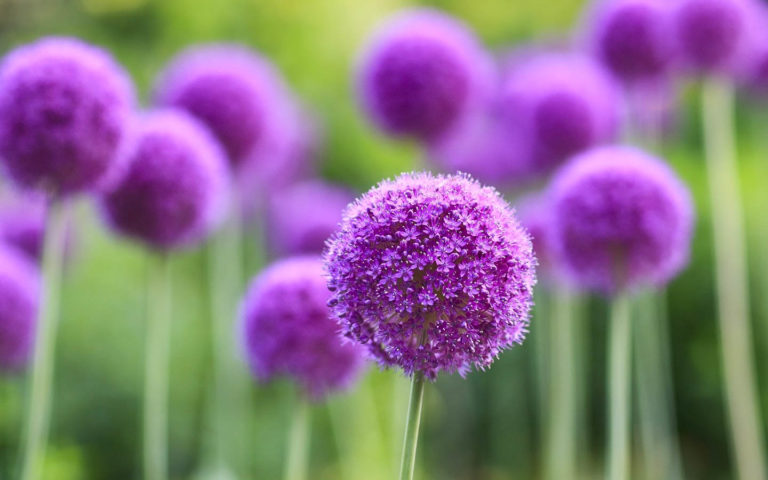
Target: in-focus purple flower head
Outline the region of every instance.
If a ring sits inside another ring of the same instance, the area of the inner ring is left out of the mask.
[[[267,213],[267,230],[272,251],[281,256],[304,254],[322,254],[326,241],[336,229],[342,217],[342,212],[353,199],[353,193],[348,189],[318,180],[313,180],[295,184],[277,193],[271,198],[270,207]]]
[[[499,111],[509,135],[516,135],[527,140],[529,169],[533,172],[546,173],[574,154],[586,149],[612,140],[617,133],[621,107],[621,98],[616,84],[600,64],[587,57],[578,54],[554,52],[527,57],[510,70],[502,84]]]
[[[18,48],[7,55],[0,67],[0,159],[11,178],[21,187],[37,189],[53,195],[65,195],[98,188],[114,168],[119,150],[128,135],[134,102],[134,93],[130,79],[105,51],[72,38],[49,37]]]
[[[318,401],[333,392],[347,388],[358,378],[366,362],[363,348],[341,336],[338,325],[331,317],[327,303],[330,297],[320,256],[291,257],[277,262],[254,278],[241,308],[240,335],[246,358],[254,374],[260,381],[267,381],[277,376],[285,375],[297,381],[309,398]]]
[[[668,166],[660,160],[634,148],[619,146],[611,146],[591,150],[576,157],[555,176],[550,187],[552,224],[550,245],[561,270],[579,287],[609,294],[645,286],[661,286],[675,276],[688,262],[693,224],[693,205],[688,189]]]
[[[486,369],[503,350],[523,341],[527,331],[536,263],[529,236],[516,220],[513,210],[492,187],[484,187],[466,175],[433,176],[425,173],[413,173],[380,183],[347,208],[339,230],[329,242],[325,257],[332,297],[330,305],[346,336],[364,345],[382,366],[400,366],[408,376],[418,371],[433,379],[442,371],[465,375],[473,366]]]
[[[358,71],[358,90],[363,107],[371,119],[381,130],[390,135],[412,137],[429,143],[448,131],[471,110],[477,101],[483,99],[493,85],[493,69],[491,60],[473,34],[462,22],[440,11],[428,9],[414,9],[400,12],[386,22],[373,37],[363,54]]]
[[[591,32],[593,48],[598,58],[614,76],[627,83],[655,81],[668,74],[673,62],[675,45],[672,27],[672,3],[665,0],[603,0],[596,8]]]
[[[34,264],[21,253],[3,246],[0,250],[0,371],[10,373],[23,369],[29,362],[34,348],[35,328],[41,288],[39,273]]]
[[[181,110],[167,109],[146,114],[139,123],[135,137],[126,150],[126,171],[119,182],[101,197],[101,208],[108,223],[118,232],[137,239],[154,248],[163,250],[192,245],[201,241],[212,230],[222,217],[229,197],[229,177],[224,154],[205,126]]]
[[[294,100],[281,75],[268,60],[255,52],[238,45],[201,45],[189,48],[177,56],[160,76],[156,86],[156,100],[159,105],[176,107],[186,110],[209,127],[224,148],[233,167],[239,168],[244,164],[258,159],[266,153],[271,153],[284,141],[286,117],[294,115]]]
[[[750,31],[757,3],[753,0],[680,0],[675,5],[673,21],[678,59],[686,69],[701,73],[722,72],[730,73],[739,69],[749,47]]]

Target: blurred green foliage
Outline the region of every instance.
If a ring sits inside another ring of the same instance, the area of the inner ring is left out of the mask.
[[[170,57],[186,45],[213,41],[240,42],[255,47],[275,62],[321,123],[326,141],[319,160],[325,177],[363,189],[382,179],[420,164],[417,146],[383,139],[363,120],[354,101],[351,72],[362,40],[380,18],[413,2],[378,0],[0,0],[0,52],[42,35],[71,34],[108,47],[133,75],[145,101],[150,100],[153,77]],[[145,251],[105,233],[92,206],[85,200],[78,207],[78,249],[68,268],[63,297],[63,320],[58,347],[51,449],[46,460],[46,480],[139,478],[144,299]],[[421,479],[475,479],[535,478],[539,473],[541,404],[537,396],[532,340],[504,354],[489,371],[472,373],[465,379],[444,376],[428,389],[420,456]],[[664,148],[668,158],[694,191],[699,212],[691,266],[668,290],[679,429],[689,479],[730,478],[713,296],[708,210],[698,132],[695,86],[684,92],[676,141]],[[313,408],[312,479],[392,479],[398,460],[407,382],[396,373],[373,370],[357,391]],[[174,258],[174,316],[171,374],[171,465],[173,478],[188,478],[198,466],[206,432],[204,410],[210,366],[210,333],[204,257],[200,252],[186,252]],[[768,412],[768,248],[767,189],[768,117],[748,101],[740,105],[740,148],[748,226],[759,372],[763,387],[762,404]],[[521,42],[564,36],[579,20],[581,0],[520,1],[488,0],[481,2],[441,0],[430,3],[467,20],[491,48],[502,49]],[[236,470],[244,478],[279,479],[294,390],[284,381],[249,389]],[[604,428],[604,305],[600,299],[590,300],[583,333],[589,399],[581,462],[599,468]],[[24,378],[0,379],[0,478],[9,478],[14,467],[24,401]],[[254,274],[264,262],[255,233],[249,248],[248,274]],[[530,336],[537,336],[537,323],[548,319],[534,318]]]

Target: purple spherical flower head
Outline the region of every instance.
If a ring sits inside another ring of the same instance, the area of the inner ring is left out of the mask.
[[[671,10],[669,2],[665,0],[608,0],[601,5],[596,15],[593,37],[594,48],[599,59],[615,76],[627,82],[655,80],[667,73],[673,59],[674,43],[671,25]]]
[[[40,293],[40,281],[39,274],[34,264],[17,251],[0,246],[0,371],[10,372],[17,371],[25,367],[30,358],[34,347],[35,329]]]
[[[238,167],[259,157],[261,152],[270,152],[276,148],[276,144],[283,142],[285,117],[291,113],[285,112],[293,107],[292,99],[279,72],[266,59],[244,47],[233,45],[207,45],[190,48],[175,58],[158,80],[156,96],[159,104],[184,109],[207,125],[224,147],[232,166]]]
[[[503,82],[499,109],[510,135],[520,135],[528,140],[530,169],[539,172],[547,172],[572,155],[588,148],[611,140],[616,134],[620,109],[620,96],[616,85],[604,69],[597,63],[586,57],[567,53],[551,53],[536,56],[519,63]]]
[[[739,62],[749,36],[751,0],[682,0],[677,3],[674,14],[674,28],[680,60],[689,68],[698,71],[708,72],[733,68]]]
[[[550,188],[552,211],[551,246],[561,268],[579,286],[609,294],[622,290],[648,285],[663,285],[682,269],[688,260],[692,232],[693,216],[692,202],[688,190],[669,167],[660,160],[634,148],[613,146],[600,148],[583,153],[574,159],[556,175]]]
[[[126,171],[119,182],[102,197],[101,206],[108,223],[121,233],[136,238],[157,249],[167,249],[197,243],[211,230],[222,216],[228,193],[228,176],[225,157],[218,144],[205,127],[183,111],[166,110],[147,114],[139,123],[135,138],[126,150]]]
[[[22,187],[40,189],[56,195],[64,195],[96,188],[114,166],[120,146],[125,140],[134,103],[133,88],[127,76],[105,51],[74,39],[60,38],[47,38],[13,50],[5,59],[0,69],[0,159],[13,180]]]
[[[293,378],[301,385],[309,399],[320,400],[329,393],[348,387],[360,374],[365,364],[364,349],[342,337],[339,332],[339,326],[331,317],[327,303],[330,297],[320,256],[287,258],[274,264],[254,279],[242,307],[241,335],[247,359],[255,376],[263,382],[279,375],[285,375]]]
[[[267,215],[267,228],[272,249],[279,255],[318,254],[322,253],[326,241],[336,229],[341,219],[343,210],[353,199],[353,194],[348,190],[319,180],[298,183],[276,194],[271,200]]]
[[[523,341],[527,330],[536,263],[528,235],[515,218],[513,210],[494,189],[482,186],[466,175],[436,176],[422,174],[402,174],[393,181],[384,181],[349,206],[338,231],[329,242],[325,256],[326,266],[330,276],[329,287],[334,293],[330,305],[346,336],[364,345],[382,366],[400,366],[408,375],[421,371],[432,380],[441,371],[466,373],[473,367],[486,368],[502,350]]]
[[[394,17],[377,33],[365,52],[358,73],[358,88],[363,107],[376,125],[390,135],[414,137],[423,141],[433,141],[447,131],[469,111],[477,100],[483,98],[492,84],[492,64],[473,34],[464,24],[442,12],[426,9],[404,11]]]

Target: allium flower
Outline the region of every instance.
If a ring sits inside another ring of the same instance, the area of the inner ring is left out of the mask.
[[[667,73],[674,55],[674,42],[671,25],[671,4],[665,0],[607,0],[601,5],[596,15],[593,35],[594,48],[599,59],[614,75],[626,82],[655,80]]]
[[[729,69],[739,62],[749,36],[751,0],[681,0],[676,4],[674,16],[674,26],[677,45],[681,59],[688,67],[698,71],[706,72]]]
[[[574,159],[556,175],[550,188],[552,211],[551,247],[568,276],[580,286],[608,293],[645,285],[664,285],[684,267],[688,260],[693,225],[693,208],[689,192],[673,171],[660,160],[633,148],[611,146],[585,152]]]
[[[427,9],[404,11],[394,17],[376,34],[364,54],[358,74],[358,88],[363,106],[376,125],[390,135],[414,137],[423,141],[432,141],[447,131],[470,110],[476,101],[484,97],[492,83],[492,64],[471,31],[459,21],[439,11]]]
[[[294,378],[302,387],[309,398],[317,400],[334,391],[346,388],[359,376],[365,363],[364,349],[340,336],[338,324],[331,318],[327,303],[330,297],[320,256],[292,257],[279,261],[268,268],[253,280],[242,306],[241,331],[244,350],[254,375],[261,381],[267,381],[278,375],[285,375]]]
[[[105,51],[74,39],[58,38],[47,38],[13,50],[5,59],[0,70],[0,158],[12,179],[21,186],[41,189],[53,194],[62,195],[92,189],[102,182],[114,165],[120,147],[126,137],[134,101],[132,85],[122,70]]]
[[[325,260],[330,277],[329,288],[334,292],[330,305],[346,336],[365,345],[382,366],[398,365],[409,375],[417,371],[433,380],[440,371],[466,373],[473,367],[486,368],[502,350],[523,341],[527,330],[536,263],[528,235],[516,220],[512,209],[493,188],[482,186],[466,175],[434,176],[427,174],[404,174],[391,181],[383,181],[348,207],[339,230],[329,242]]]
[[[159,78],[156,88],[156,99],[159,104],[184,109],[208,126],[224,148],[232,165],[238,167],[265,152],[270,152],[279,147],[285,133],[285,118],[295,114],[293,100],[280,74],[267,59],[243,47],[235,45],[204,45],[190,48],[177,56]]]
[[[547,172],[572,155],[588,148],[611,140],[617,132],[620,107],[620,96],[616,85],[600,65],[588,58],[569,53],[552,53],[537,55],[520,62],[508,75],[503,84],[499,109],[510,135],[520,135],[530,142],[529,162],[532,171]]]
[[[19,370],[26,366],[30,359],[34,347],[35,329],[40,292],[40,281],[39,274],[35,266],[26,258],[18,252],[4,247],[0,247],[0,371],[10,372]]]
[[[531,238],[535,255],[540,266],[548,266],[551,260],[551,248],[549,244],[551,233],[550,234],[552,220],[550,200],[546,192],[538,192],[525,197],[516,203],[518,215],[521,224],[528,232]]]
[[[322,253],[326,241],[336,229],[341,219],[343,210],[353,199],[353,193],[341,187],[315,180],[296,184],[276,194],[271,200],[267,216],[267,230],[272,250],[280,255],[318,254]]]
[[[211,229],[220,218],[226,201],[228,180],[225,156],[204,126],[182,111],[166,110],[148,114],[141,121],[135,138],[126,150],[127,170],[119,182],[102,197],[101,206],[107,221],[119,232],[138,239],[157,249],[165,249],[189,245],[200,241]]]

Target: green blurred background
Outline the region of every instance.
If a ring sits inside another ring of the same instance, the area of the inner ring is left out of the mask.
[[[75,35],[109,48],[132,74],[145,100],[154,77],[168,59],[188,44],[215,41],[241,42],[257,49],[273,60],[319,121],[325,138],[318,161],[325,177],[363,190],[384,177],[417,167],[420,153],[415,146],[383,139],[365,122],[355,104],[350,81],[356,55],[366,35],[385,15],[417,2],[386,0],[46,0],[0,0],[0,54],[13,46],[49,34]],[[77,207],[78,248],[68,267],[58,348],[51,444],[46,461],[46,480],[139,478],[146,257],[141,248],[108,235],[86,200]],[[468,479],[536,478],[540,475],[542,406],[535,347],[542,318],[534,318],[527,344],[504,353],[488,372],[473,372],[466,378],[442,376],[427,392],[419,459],[421,479]],[[680,122],[674,141],[664,147],[666,156],[689,184],[697,200],[698,222],[691,265],[670,287],[668,295],[678,426],[688,479],[730,479],[730,471],[714,303],[708,212],[693,85],[683,89]],[[360,389],[313,408],[312,479],[392,479],[399,456],[407,383],[397,372],[381,372],[373,367]],[[172,478],[193,478],[205,449],[207,381],[210,377],[210,334],[203,254],[187,251],[174,258],[174,307],[170,405],[171,465]],[[739,143],[750,247],[754,328],[764,411],[768,411],[768,208],[768,115],[764,103],[741,100],[739,107]],[[468,1],[448,0],[423,3],[444,9],[469,23],[491,49],[503,49],[524,42],[565,36],[578,21],[584,0],[517,1],[499,0]],[[285,441],[296,391],[286,381],[260,387],[249,381],[244,366],[240,374],[248,383],[242,417],[230,443],[234,468],[240,478],[276,479],[281,477]],[[587,301],[580,344],[585,360],[585,419],[579,462],[598,476],[604,440],[604,345],[605,307],[600,299]],[[0,479],[9,478],[15,466],[25,388],[23,377],[0,378]],[[253,234],[247,265],[249,277],[267,260]]]

